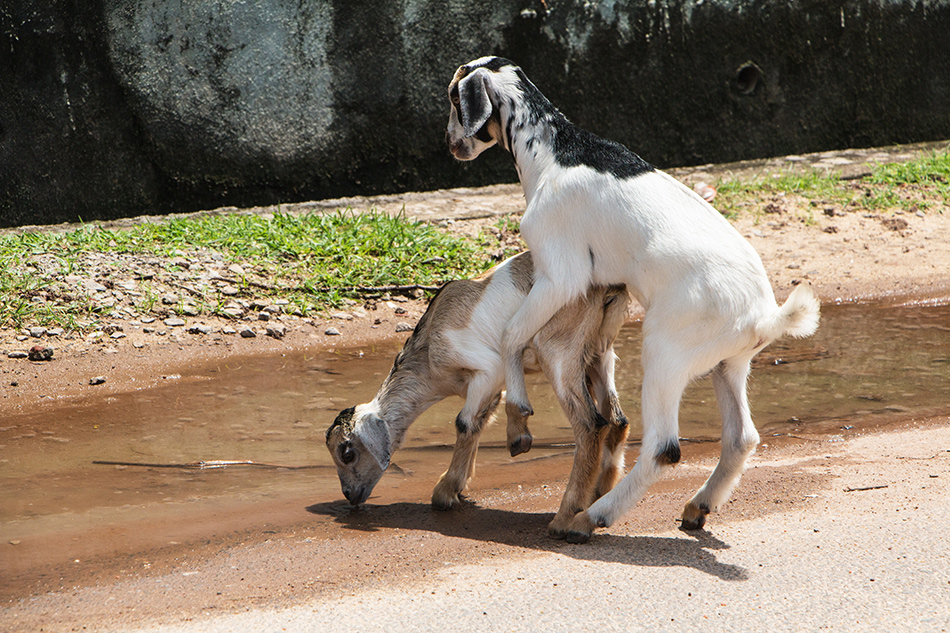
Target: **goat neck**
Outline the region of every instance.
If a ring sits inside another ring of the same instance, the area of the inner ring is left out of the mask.
[[[397,357],[394,366],[372,401],[365,406],[365,411],[374,413],[388,425],[394,450],[401,444],[408,428],[425,410],[446,396],[438,391],[430,380],[422,373],[428,373],[427,369],[428,359],[422,359],[401,352]]]
[[[526,197],[529,202],[548,180],[550,168],[556,164],[554,149],[558,131],[572,125],[530,81],[519,68],[514,68],[500,85],[495,96],[503,135],[500,144],[511,153]]]
[[[495,76],[493,104],[498,113],[501,138],[496,140],[512,154],[528,203],[563,170],[580,167],[621,180],[654,171],[654,167],[621,144],[601,138],[571,123],[537,88],[517,66],[504,66]]]

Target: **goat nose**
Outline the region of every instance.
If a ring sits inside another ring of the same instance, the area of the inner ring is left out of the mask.
[[[347,488],[343,489],[344,495],[351,505],[358,506],[364,499],[365,494],[362,486],[355,489]]]

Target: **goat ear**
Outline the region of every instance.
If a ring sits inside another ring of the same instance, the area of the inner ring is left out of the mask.
[[[354,427],[353,433],[362,443],[378,464],[381,470],[386,470],[390,462],[392,450],[392,444],[388,426],[385,421],[375,415],[369,415]]]
[[[488,120],[492,112],[492,105],[488,92],[488,83],[489,79],[488,72],[484,69],[477,69],[459,81],[458,88],[459,92],[461,119],[465,138],[473,137]]]

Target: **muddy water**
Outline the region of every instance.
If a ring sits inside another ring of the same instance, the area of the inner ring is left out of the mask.
[[[0,422],[0,575],[12,580],[41,562],[103,553],[102,540],[110,540],[129,555],[141,546],[134,537],[147,526],[157,532],[150,546],[196,537],[185,527],[230,516],[248,517],[248,525],[266,526],[268,515],[289,498],[292,513],[301,514],[301,499],[315,504],[340,502],[339,484],[323,443],[323,432],[341,408],[369,400],[390,368],[396,346],[383,348],[256,358],[203,368],[192,375],[170,378],[159,388],[12,417]],[[820,332],[811,339],[774,344],[759,357],[750,385],[753,413],[764,438],[783,433],[818,432],[834,435],[850,427],[887,424],[890,419],[950,412],[950,306],[894,308],[852,305],[824,307]],[[533,376],[530,389],[536,415],[531,422],[536,446],[529,455],[511,459],[504,449],[504,424],[497,424],[485,433],[479,456],[479,482],[509,482],[518,468],[543,469],[556,462],[559,480],[567,476],[572,431],[542,378]],[[386,503],[399,497],[425,502],[437,475],[445,468],[454,438],[454,417],[461,403],[454,398],[433,408],[415,424],[371,502]],[[701,379],[685,393],[681,414],[682,438],[717,438],[719,421],[710,383]],[[617,346],[621,401],[638,437],[639,324],[625,327]],[[247,460],[290,468],[249,466],[199,470],[172,466],[212,460]],[[152,466],[97,464],[93,461],[130,462]]]

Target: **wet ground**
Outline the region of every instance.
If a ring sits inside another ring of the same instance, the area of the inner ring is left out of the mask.
[[[341,408],[369,400],[391,366],[397,343],[382,348],[262,357],[205,366],[189,374],[168,376],[159,387],[7,417],[0,427],[0,597],[7,600],[142,568],[183,546],[195,547],[227,534],[236,540],[296,522],[318,527],[309,538],[332,539],[340,527],[332,522],[348,512],[323,441],[323,432]],[[777,342],[759,356],[750,387],[754,415],[765,444],[806,433],[823,433],[831,440],[871,427],[885,427],[909,416],[934,417],[950,412],[950,305],[890,307],[854,304],[824,307],[819,334],[807,340]],[[541,482],[566,478],[572,449],[570,428],[540,376],[532,380],[534,449],[512,460],[504,449],[504,424],[497,424],[484,434],[474,486],[505,497],[536,496],[535,505],[547,513],[557,506]],[[454,439],[453,419],[461,402],[453,399],[434,407],[416,423],[369,503],[424,504],[448,459]],[[687,391],[681,412],[681,435],[694,452],[717,451],[718,417],[709,381],[700,381]],[[637,421],[639,323],[626,325],[617,346],[621,401],[632,421]],[[256,462],[214,469],[214,460]],[[634,422],[632,445],[639,434]]]

